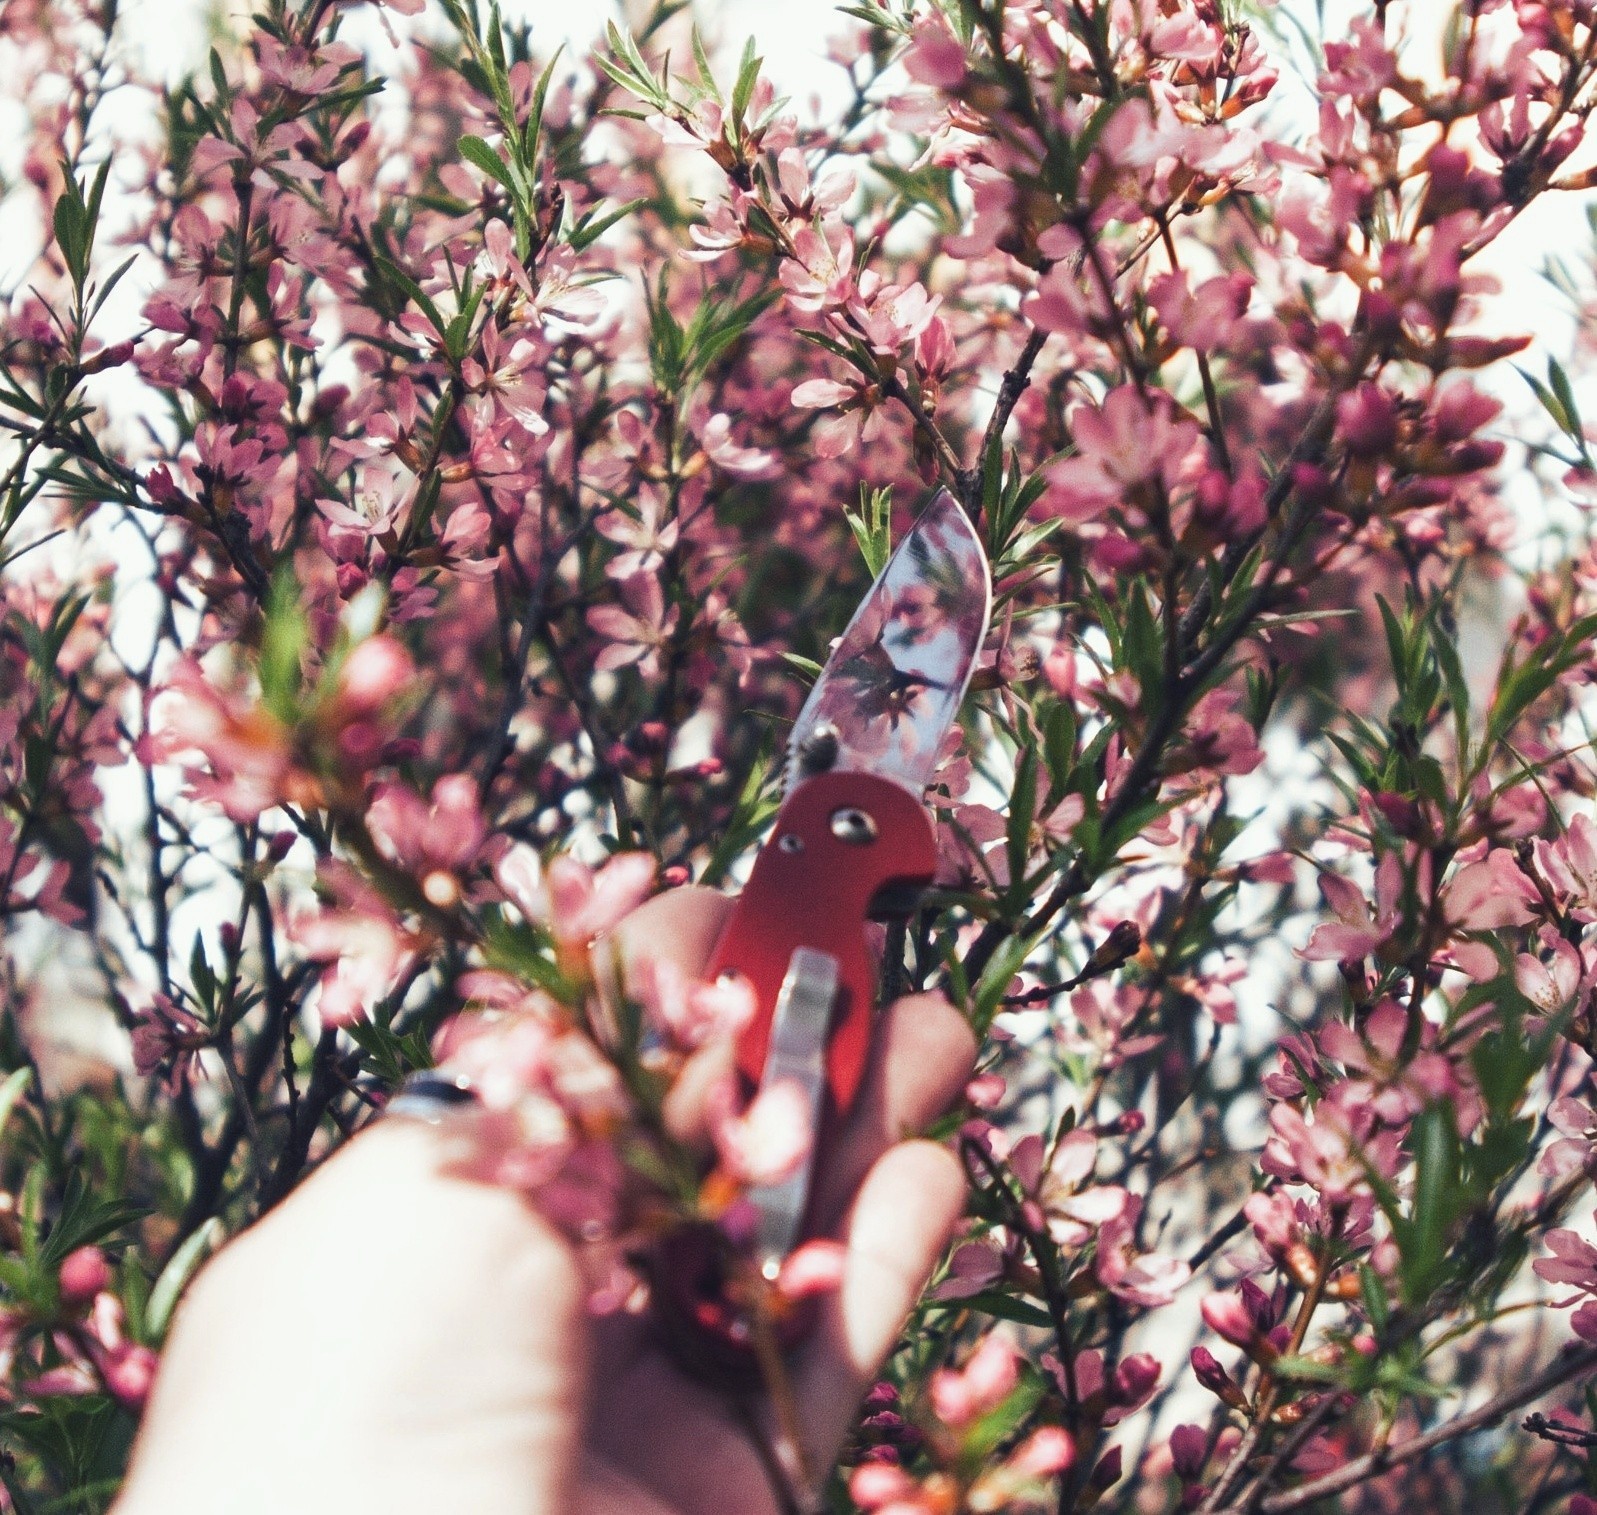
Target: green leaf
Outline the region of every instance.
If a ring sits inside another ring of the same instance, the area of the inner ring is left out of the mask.
[[[32,1070],[28,1067],[22,1067],[10,1073],[0,1085],[0,1136],[3,1136],[6,1127],[32,1076]]]
[[[512,179],[509,167],[505,162],[482,137],[466,135],[460,138],[458,144],[462,157],[515,195],[517,188]]]
[[[1378,1339],[1385,1334],[1389,1320],[1389,1308],[1385,1285],[1368,1263],[1359,1263],[1358,1273],[1362,1299],[1371,1324]]]
[[[977,1420],[964,1434],[960,1450],[961,1461],[967,1465],[980,1465],[1001,1445],[1010,1439],[1030,1417],[1046,1393],[1046,1383],[1041,1374],[1034,1371],[1028,1372],[1002,1402]]]
[[[732,97],[732,117],[735,122],[742,124],[758,80],[763,59],[755,55],[755,41],[752,36],[747,39],[741,59]]]
[[[220,1219],[212,1216],[195,1229],[175,1252],[157,1279],[145,1310],[145,1332],[151,1343],[159,1343],[165,1338],[176,1306],[184,1290],[203,1261],[223,1239],[224,1228]]]
[[[374,258],[374,262],[386,279],[397,285],[416,306],[421,310],[435,330],[442,336],[447,325],[437,306],[416,281],[395,263],[378,253]]]
[[[303,674],[302,658],[309,639],[308,622],[299,600],[298,587],[286,562],[274,578],[269,594],[259,662],[259,674],[263,701],[270,712],[287,725],[298,721]]]
[[[971,1021],[979,1036],[985,1036],[1011,982],[1043,935],[1047,934],[1051,927],[1044,927],[1038,936],[1010,935],[999,947],[987,964],[974,988]]]
[[[1548,356],[1548,375],[1551,388],[1569,422],[1568,429],[1573,436],[1583,437],[1584,433],[1581,418],[1567,374],[1555,358]]]
[[[1043,752],[1050,778],[1052,796],[1062,797],[1068,792],[1070,779],[1075,766],[1078,731],[1076,711],[1071,701],[1062,699],[1046,705],[1042,715]]]
[[[214,1014],[217,983],[216,977],[208,962],[202,934],[196,931],[193,940],[189,964],[190,980],[196,996],[208,1013]]]
[[[555,960],[549,939],[545,933],[528,922],[512,922],[499,910],[489,910],[484,913],[484,955],[488,966],[506,971],[546,990],[564,1004],[574,1003],[575,988],[562,972]]]
[[[1461,1161],[1455,1118],[1449,1105],[1438,1103],[1427,1107],[1414,1122],[1411,1136],[1415,1167],[1412,1210],[1405,1236],[1400,1240],[1402,1281],[1406,1300],[1411,1306],[1424,1302],[1445,1273],[1450,1230],[1462,1210]]]
[[[873,490],[861,485],[861,509],[857,512],[845,509],[845,517],[868,570],[873,579],[879,576],[892,552],[891,502],[892,488]]]
[[[71,1252],[81,1247],[96,1244],[116,1234],[144,1217],[146,1211],[116,1199],[94,1195],[80,1174],[75,1170],[68,1172],[58,1213],[48,1236],[38,1250],[40,1266],[55,1268]]]
[[[1006,843],[1009,877],[1006,904],[1010,909],[1024,909],[1027,899],[1026,864],[1029,856],[1032,828],[1036,812],[1038,756],[1035,747],[1027,747],[1021,752],[1006,818]]]
[[[989,1290],[954,1300],[933,1301],[934,1307],[956,1311],[970,1309],[989,1316],[1043,1329],[1051,1329],[1053,1324],[1051,1318],[1044,1309],[1023,1299],[994,1290]]]
[[[577,251],[585,250],[623,219],[650,202],[644,198],[636,198],[602,214],[595,210],[584,214],[566,234],[565,239]]]
[[[563,42],[551,57],[541,75],[535,88],[528,117],[521,134],[521,147],[522,161],[526,165],[530,180],[532,167],[538,148],[547,95],[557,63],[564,48]]]
[[[701,875],[699,882],[713,886],[719,884],[734,861],[764,829],[779,808],[780,795],[767,784],[766,776],[769,766],[769,756],[763,745],[749,770],[733,808],[731,817]]]

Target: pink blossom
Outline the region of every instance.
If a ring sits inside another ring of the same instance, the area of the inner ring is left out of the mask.
[[[1553,1101],[1547,1112],[1548,1122],[1562,1134],[1560,1139],[1550,1144],[1544,1151],[1538,1165],[1540,1174],[1556,1179],[1565,1178],[1582,1171],[1597,1175],[1597,1113],[1584,1101],[1567,1096]]]
[[[783,261],[779,270],[779,277],[788,294],[788,302],[795,311],[808,314],[843,308],[855,297],[853,238],[845,233],[839,235],[835,245],[818,230],[804,226],[794,236],[794,257]]]
[[[1535,887],[1520,869],[1508,848],[1493,849],[1483,860],[1470,863],[1459,869],[1444,888],[1442,898],[1448,920],[1457,930],[1494,930],[1527,924],[1534,919],[1533,906],[1540,902]]]
[[[941,302],[941,296],[930,296],[924,286],[917,282],[898,285],[884,285],[877,274],[867,272],[860,275],[857,294],[847,307],[874,351],[885,356],[897,354],[906,344],[916,341],[930,325]]]
[[[652,892],[655,869],[653,857],[643,853],[618,853],[595,872],[570,854],[560,854],[549,864],[546,875],[548,925],[558,941],[581,946],[610,931]]]
[[[429,902],[442,908],[452,907],[460,898],[460,878],[475,860],[488,833],[473,779],[463,774],[446,775],[436,782],[429,802],[404,785],[393,783],[379,785],[367,807],[366,823],[382,852],[417,877]]]
[[[930,1390],[932,1406],[939,1419],[952,1428],[962,1428],[1003,1401],[1017,1384],[1019,1377],[1017,1353],[1004,1335],[995,1332],[985,1336],[961,1368],[941,1368],[931,1377]]]
[[[605,640],[594,665],[601,672],[634,667],[643,678],[652,678],[658,673],[660,653],[675,630],[680,615],[676,606],[666,607],[660,581],[656,574],[637,572],[619,586],[625,606],[599,605],[587,611],[586,620],[591,629]]]
[[[628,989],[642,1005],[651,1022],[675,1045],[688,1050],[716,1041],[733,1039],[752,1019],[757,1008],[747,980],[733,975],[709,983],[692,980],[673,959],[647,955],[635,958],[629,965]]]
[[[1136,1249],[1135,1225],[1142,1208],[1142,1199],[1133,1197],[1119,1216],[1103,1224],[1098,1236],[1095,1272],[1099,1281],[1118,1298],[1145,1309],[1156,1309],[1170,1303],[1192,1276],[1191,1267],[1183,1260],[1156,1253],[1141,1253]]]
[[[765,1185],[778,1183],[792,1175],[808,1157],[813,1141],[809,1098],[797,1080],[782,1079],[761,1089],[743,1112],[735,1109],[731,1089],[724,1087],[715,1099],[711,1117],[711,1131],[721,1163],[734,1178],[746,1184]]]
[[[1597,1342],[1597,1249],[1571,1229],[1555,1229],[1546,1233],[1545,1244],[1554,1257],[1535,1259],[1533,1268],[1537,1275],[1551,1283],[1572,1286],[1577,1293],[1556,1305],[1560,1309],[1579,1302],[1571,1322],[1576,1334],[1589,1341]]]
[[[1076,1446],[1069,1433],[1061,1427],[1045,1426],[1037,1429],[1012,1453],[1005,1465],[1008,1471],[1026,1479],[1044,1479],[1055,1478],[1069,1470],[1076,1460]]]
[[[135,1014],[131,1038],[135,1069],[141,1076],[148,1077],[164,1070],[172,1087],[183,1087],[200,1068],[200,1052],[211,1044],[214,1034],[203,1022],[165,996],[155,995],[149,1007]]]
[[[350,867],[335,860],[322,865],[317,876],[328,897],[323,908],[301,914],[290,922],[289,934],[311,960],[324,964],[317,1010],[324,1025],[343,1026],[367,1018],[373,1005],[383,999],[396,985],[402,973],[413,962],[420,943],[416,934],[405,927],[384,899]]]
[[[989,1242],[966,1242],[956,1248],[950,1260],[947,1275],[932,1293],[939,1300],[966,1298],[985,1291],[1000,1280],[1003,1275],[1003,1253]]]
[[[1335,922],[1318,925],[1298,955],[1310,961],[1333,960],[1356,963],[1385,943],[1401,923],[1403,882],[1401,863],[1394,852],[1383,855],[1376,869],[1376,901],[1373,913],[1362,890],[1347,880],[1326,871],[1319,876],[1321,894],[1337,918]]]
[[[771,452],[756,448],[740,446],[731,437],[731,417],[724,414],[715,414],[706,421],[701,432],[701,439],[707,456],[721,469],[738,477],[754,480],[771,478],[779,468],[778,458]]]
[[[1533,849],[1536,866],[1576,920],[1589,922],[1597,919],[1597,825],[1585,811],[1577,813],[1562,836],[1552,844],[1538,838]]]
[[[957,89],[966,74],[966,50],[940,16],[918,21],[912,31],[910,44],[903,56],[903,64],[910,77],[919,83],[945,90]]]
[[[1175,419],[1171,403],[1163,397],[1148,397],[1129,384],[1112,389],[1099,407],[1081,405],[1071,412],[1070,422],[1077,454],[1049,467],[1044,509],[1073,523],[1093,519],[1109,507],[1122,503],[1144,486],[1171,488],[1189,453],[1200,440],[1195,422]]]
[[[1593,986],[1593,976],[1578,948],[1550,928],[1544,928],[1537,943],[1548,958],[1522,953],[1515,958],[1515,980],[1520,992],[1545,1014],[1558,1014],[1578,998],[1588,997]]]

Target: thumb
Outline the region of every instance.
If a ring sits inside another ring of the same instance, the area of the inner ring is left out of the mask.
[[[162,1362],[119,1515],[190,1509],[173,1491],[194,1490],[193,1509],[214,1509],[219,1487],[237,1493],[228,1509],[419,1512],[442,1509],[555,1510],[570,1506],[587,1357],[585,1286],[576,1258],[555,1229],[517,1194],[461,1176],[458,1149],[470,1116],[432,1126],[397,1118],[371,1127],[210,1264],[185,1300]],[[260,1476],[263,1427],[292,1467],[292,1498]]]

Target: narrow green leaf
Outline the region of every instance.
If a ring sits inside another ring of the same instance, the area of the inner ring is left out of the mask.
[[[458,144],[462,157],[507,189],[513,192],[515,187],[512,182],[508,166],[483,138],[473,135],[465,135],[460,138]]]
[[[758,80],[763,59],[755,55],[755,39],[751,36],[746,41],[734,87],[732,102],[732,117],[735,122],[742,124]]]
[[[224,1228],[219,1218],[211,1217],[198,1226],[184,1241],[168,1262],[155,1282],[145,1313],[145,1329],[150,1342],[158,1344],[165,1338],[180,1297],[201,1264],[223,1239]]]
[[[0,1085],[0,1136],[3,1136],[6,1127],[32,1076],[32,1070],[26,1066],[10,1073]]]

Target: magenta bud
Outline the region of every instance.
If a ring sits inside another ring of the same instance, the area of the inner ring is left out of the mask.
[[[1207,1434],[1203,1427],[1193,1424],[1182,1424],[1174,1428],[1170,1436],[1169,1445],[1173,1470],[1185,1482],[1193,1482],[1200,1478],[1207,1458]]]
[[[1161,1366],[1151,1354],[1139,1353],[1126,1357],[1115,1369],[1109,1398],[1116,1404],[1130,1406],[1140,1405],[1153,1391],[1161,1376]]]
[[[107,1388],[124,1407],[136,1411],[144,1405],[154,1379],[157,1362],[155,1354],[148,1346],[124,1343],[109,1353],[102,1369]]]
[[[1210,1350],[1202,1346],[1196,1346],[1191,1350],[1190,1361],[1194,1374],[1201,1386],[1225,1400],[1238,1392],[1237,1385]]]
[[[112,1271],[98,1247],[85,1246],[74,1250],[63,1259],[58,1272],[58,1286],[61,1302],[70,1307],[87,1305],[109,1285]]]
[[[237,957],[240,945],[240,933],[236,923],[230,920],[221,923],[218,929],[219,940],[224,955],[230,959]]]
[[[1377,457],[1387,452],[1396,444],[1399,434],[1398,413],[1394,397],[1374,383],[1365,383],[1340,398],[1337,405],[1338,424],[1349,453],[1356,457]]]
[[[863,1398],[862,1407],[869,1411],[873,1411],[895,1407],[901,1402],[898,1390],[890,1381],[879,1380],[872,1385]]]
[[[1375,336],[1392,337],[1399,332],[1401,325],[1401,313],[1397,304],[1381,290],[1369,289],[1364,292],[1360,306],[1359,323]]]
[[[669,744],[670,732],[669,727],[662,721],[646,721],[639,724],[631,734],[628,740],[633,750],[641,754],[653,755],[663,753]]]
[[[1415,839],[1420,835],[1421,812],[1415,802],[1408,797],[1388,792],[1382,792],[1371,795],[1372,805],[1397,834],[1406,838]]]
[[[144,480],[145,487],[152,501],[158,505],[169,505],[179,498],[179,492],[174,483],[170,472],[164,464],[158,464],[149,471]]]
[[[1317,505],[1330,505],[1335,499],[1335,487],[1330,477],[1323,469],[1309,463],[1301,463],[1294,466],[1292,472],[1293,486],[1306,503]]]
[[[382,752],[384,743],[383,732],[369,721],[355,721],[346,726],[338,735],[337,743],[341,756],[353,767],[360,769],[374,766]]]
[[[1109,1488],[1121,1479],[1123,1452],[1117,1444],[1109,1449],[1094,1468],[1089,1481],[1089,1488],[1100,1492]]]
[[[297,834],[289,830],[285,830],[272,835],[267,850],[267,859],[274,865],[281,862],[293,847],[297,839]]]

